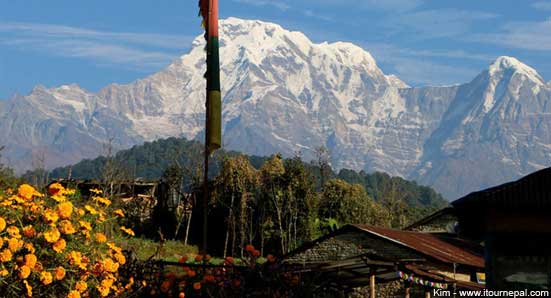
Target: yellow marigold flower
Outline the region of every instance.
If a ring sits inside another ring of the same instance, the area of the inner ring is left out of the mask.
[[[7,269],[3,268],[4,269],[0,270],[0,275],[1,277],[5,277],[5,276],[9,275],[9,273]]]
[[[46,209],[43,213],[43,217],[46,222],[49,223],[56,223],[59,218],[58,214],[54,210],[48,209]]]
[[[55,228],[53,228],[46,232],[44,232],[44,237],[46,241],[50,243],[54,243],[59,239],[61,235],[58,229],[54,227]]]
[[[76,190],[74,189],[66,189],[64,192],[65,195],[70,196],[75,194],[76,192]]]
[[[112,250],[117,253],[122,253],[122,249],[114,244],[112,243],[107,243],[107,246]]]
[[[53,277],[51,273],[46,271],[42,271],[40,275],[40,281],[41,281],[43,285],[47,285],[53,282]]]
[[[10,238],[8,241],[8,248],[14,253],[16,252],[23,247],[24,243],[25,242],[21,240],[16,238]]]
[[[57,194],[63,194],[65,190],[65,188],[60,183],[56,182],[54,183],[52,183],[48,188],[48,193],[52,196],[56,195]]]
[[[64,202],[57,205],[57,211],[60,218],[65,219],[69,219],[72,214],[73,210],[73,206],[71,202]]]
[[[102,190],[95,188],[94,189],[90,189],[90,192],[97,194],[101,194],[102,192]]]
[[[120,230],[126,233],[131,236],[135,236],[135,234],[133,230],[129,228],[124,227],[126,226],[122,226],[121,225]]]
[[[28,280],[24,280],[23,282],[25,286],[26,290],[27,297],[32,297],[32,286],[26,281]]]
[[[4,263],[10,261],[12,258],[12,253],[9,249],[5,248],[7,249],[2,250],[2,252],[0,252],[0,261]]]
[[[109,295],[110,289],[111,288],[100,286],[95,287],[97,288],[99,292],[101,297],[107,297]]]
[[[36,256],[37,255],[32,254],[28,254],[24,256],[25,261],[25,265],[29,267],[30,268],[34,268],[38,260]]]
[[[87,257],[82,255],[81,252],[75,251],[71,251],[67,257],[68,257],[70,264],[78,267],[81,269],[85,270],[87,266],[87,262],[89,261]]]
[[[94,215],[98,214],[98,211],[96,209],[89,205],[85,205],[85,207],[84,207],[90,214]]]
[[[75,289],[79,292],[81,293],[85,291],[86,291],[86,290],[88,286],[86,282],[81,280],[82,281],[78,281],[75,285]]]
[[[55,279],[58,280],[62,280],[65,276],[66,272],[64,268],[60,266],[55,269]]]
[[[31,268],[26,265],[24,265],[19,268],[19,272],[18,274],[19,278],[24,279],[28,278],[31,272]]]
[[[23,235],[28,238],[32,238],[36,236],[36,232],[33,227],[34,226],[28,225],[23,228]]]
[[[81,298],[81,296],[79,292],[75,290],[71,290],[68,295],[67,298]]]
[[[122,209],[117,209],[113,211],[114,214],[122,218],[123,217],[125,217],[125,215]]]
[[[65,196],[58,194],[51,196],[52,199],[56,201],[61,203],[62,202],[68,201],[67,200],[67,198]]]
[[[126,263],[126,259],[124,255],[119,253],[116,253],[114,256],[118,263],[122,265],[124,265]]]
[[[58,230],[59,229],[61,233],[66,234],[73,234],[77,231],[69,220],[62,220],[59,224]]]
[[[55,244],[53,246],[53,250],[58,253],[61,253],[66,247],[66,241],[62,238],[55,242]]]
[[[35,249],[33,243],[27,242],[29,243],[25,243],[24,248],[29,251],[29,252],[33,254],[35,253]]]
[[[102,264],[106,271],[114,273],[117,272],[119,266],[120,265],[112,260],[112,259],[108,257],[104,260],[103,260]]]
[[[17,238],[21,238],[20,232],[18,228],[15,226],[9,226],[7,229],[8,234],[12,237]]]
[[[2,217],[0,217],[0,232],[4,230],[5,229],[7,225],[6,220]]]
[[[31,186],[27,184],[22,184],[18,189],[18,195],[22,198],[29,201],[32,200],[33,196],[42,196],[42,194],[38,192]]]
[[[88,231],[91,231],[92,229],[91,224],[89,222],[82,220],[80,221],[79,222],[80,226],[84,229]]]
[[[103,243],[107,241],[107,238],[105,234],[101,233],[96,233],[95,236],[95,240],[99,243]]]
[[[102,204],[106,206],[107,206],[111,205],[111,201],[108,199],[103,197],[99,197],[95,196],[97,197],[93,197],[93,200]]]

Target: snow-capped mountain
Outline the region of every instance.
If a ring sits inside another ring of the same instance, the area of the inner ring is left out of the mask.
[[[551,158],[551,86],[540,77],[535,70],[510,57],[500,57],[470,83],[448,87],[410,88],[396,76],[384,74],[370,54],[358,46],[343,42],[314,44],[302,33],[288,31],[276,24],[231,18],[221,21],[220,35],[221,73],[223,99],[224,147],[258,155],[267,155],[277,152],[290,156],[300,150],[306,160],[312,158],[317,147],[324,146],[330,149],[333,167],[383,171],[434,186],[451,199],[467,192],[511,179],[546,166]],[[204,41],[201,35],[195,40],[189,53],[177,59],[164,70],[128,85],[110,85],[94,95],[74,85],[50,89],[38,86],[28,96],[16,96],[0,107],[0,136],[7,148],[4,153],[18,169],[30,168],[33,157],[44,155],[49,167],[67,164],[103,153],[103,145],[111,138],[116,149],[124,148],[149,140],[172,136],[201,137],[204,118]]]

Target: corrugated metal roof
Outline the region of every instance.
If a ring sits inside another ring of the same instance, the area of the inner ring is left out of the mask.
[[[547,208],[551,207],[551,168],[546,168],[524,177],[518,180],[483,190],[471,193],[451,203],[456,208],[485,208],[492,207],[512,209],[523,208],[521,209],[531,208],[529,209]]]
[[[480,268],[484,268],[484,260],[482,255],[473,250],[473,244],[464,240],[427,233],[400,230],[364,225],[352,225],[353,227],[393,242],[407,247],[427,256],[443,262],[461,264]]]

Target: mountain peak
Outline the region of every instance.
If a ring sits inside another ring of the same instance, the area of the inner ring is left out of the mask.
[[[488,70],[490,75],[493,76],[503,73],[507,71],[511,71],[514,73],[520,73],[526,76],[533,81],[537,83],[546,84],[542,77],[538,74],[536,70],[513,57],[507,56],[500,56],[490,65]]]

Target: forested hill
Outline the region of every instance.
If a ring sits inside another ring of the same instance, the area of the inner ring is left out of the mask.
[[[92,160],[86,159],[74,165],[55,169],[50,174],[50,178],[103,179],[107,175],[121,179],[127,179],[142,178],[146,180],[152,180],[161,178],[165,170],[172,165],[177,165],[184,169],[184,174],[190,177],[200,177],[203,160],[203,147],[199,142],[191,141],[181,138],[169,138],[146,143],[119,152],[111,157],[102,156]],[[338,178],[352,184],[359,184],[363,186],[370,197],[377,201],[382,201],[385,196],[391,195],[403,200],[411,207],[426,207],[431,210],[445,206],[447,203],[442,196],[429,187],[419,185],[415,182],[396,177],[392,177],[384,173],[367,173],[344,169],[337,173],[332,170],[328,165],[321,160],[319,161],[303,162],[305,167],[315,181],[316,189],[321,189],[322,181]],[[211,157],[210,170],[210,175],[213,179],[218,173],[224,159],[242,154],[231,151],[219,150]],[[254,156],[247,156],[252,165],[258,169],[269,158]],[[27,176],[32,175],[30,171]]]

